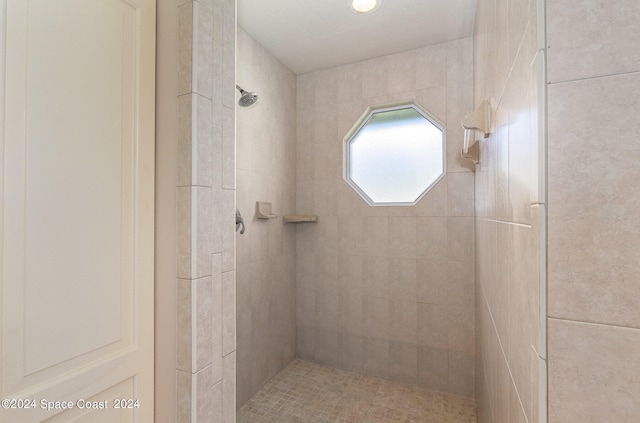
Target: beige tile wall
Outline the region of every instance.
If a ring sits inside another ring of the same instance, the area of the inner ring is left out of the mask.
[[[246,90],[258,92],[259,100],[253,106],[237,109],[237,204],[245,219],[247,232],[237,236],[237,344],[237,403],[238,409],[269,380],[295,358],[295,226],[283,223],[282,215],[295,213],[295,102],[296,76],[242,29],[238,28],[237,84]],[[258,200],[271,202],[277,218],[266,220],[255,219],[255,204]]]
[[[235,211],[235,96],[233,90],[235,79],[235,0],[214,0],[210,1],[181,1],[177,8],[177,140],[175,188],[177,277],[176,298],[176,417],[163,415],[157,418],[181,423],[206,421],[235,422],[235,378],[236,354],[234,217]]]
[[[637,164],[640,159],[640,143],[636,140],[640,125],[638,118],[640,111],[640,52],[639,48],[640,3],[634,0],[604,1],[548,0],[549,91],[549,145],[548,149],[549,219],[549,422],[558,423],[615,421],[626,422],[640,421],[638,382],[640,378],[640,316],[638,304],[640,300],[640,253],[640,232],[636,223],[640,199]]]
[[[640,68],[640,51],[637,47],[640,43],[640,34],[637,30],[640,11],[640,3],[633,0],[617,0],[612,2],[601,0],[586,1],[572,0],[547,0],[548,62],[548,81],[552,83],[635,72]]]
[[[476,340],[477,346],[476,389],[478,404],[478,421],[484,423],[540,422],[545,418],[540,412],[539,382],[540,368],[544,372],[546,350],[538,338],[546,336],[540,329],[540,285],[544,270],[544,254],[538,253],[545,241],[545,198],[540,157],[544,157],[544,145],[539,139],[540,111],[545,86],[539,82],[544,58],[543,44],[538,46],[537,2],[533,0],[478,0],[476,15],[476,30],[474,40],[475,104],[479,105],[484,99],[491,99],[494,122],[493,132],[488,139],[482,139],[480,164],[476,168]]]
[[[472,397],[474,393],[474,193],[471,164],[460,159],[463,135],[459,120],[473,108],[473,46],[470,38],[300,75],[297,79],[296,212],[319,215],[318,224],[302,224],[296,228],[297,353],[299,357],[355,371]],[[342,138],[368,106],[413,99],[447,124],[447,174],[415,207],[370,207],[342,178]]]

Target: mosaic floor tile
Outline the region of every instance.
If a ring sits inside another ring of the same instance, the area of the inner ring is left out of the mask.
[[[475,400],[380,379],[301,360],[294,360],[290,365],[272,379],[251,399],[238,412],[236,423],[476,423]]]

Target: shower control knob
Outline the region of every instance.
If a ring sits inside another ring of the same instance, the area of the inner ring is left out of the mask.
[[[242,217],[240,212],[238,208],[236,208],[236,230],[237,232],[240,227],[240,234],[244,234],[245,230],[245,226],[243,217]]]

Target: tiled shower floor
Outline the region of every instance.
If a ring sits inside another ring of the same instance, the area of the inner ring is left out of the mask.
[[[295,360],[269,382],[250,400],[242,407],[237,416],[237,423],[326,423],[330,422],[353,423],[389,423],[393,422],[412,423],[476,423],[475,402],[470,399],[379,379],[300,360]]]

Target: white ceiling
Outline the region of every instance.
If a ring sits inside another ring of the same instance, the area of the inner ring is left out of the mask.
[[[419,47],[472,36],[473,30],[476,0],[382,0],[381,6],[373,13],[362,15],[355,14],[347,5],[347,0],[237,0],[239,25],[293,71],[298,74],[404,51]]]

